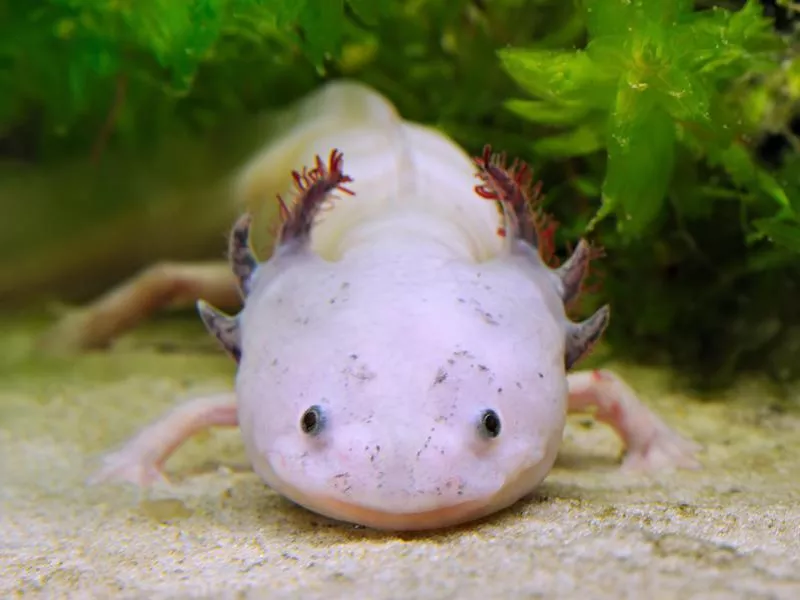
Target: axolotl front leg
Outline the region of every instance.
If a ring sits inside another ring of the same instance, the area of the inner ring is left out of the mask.
[[[124,481],[144,487],[161,480],[166,481],[166,477],[163,472],[164,463],[180,446],[195,434],[214,426],[238,426],[237,404],[235,394],[231,393],[223,393],[216,395],[192,399],[175,407],[170,411],[139,431],[118,450],[105,455],[102,460],[102,465],[89,479],[89,483],[97,483],[105,481]]]
[[[608,370],[589,370],[570,373],[567,378],[569,388],[568,409],[571,413],[593,412],[595,419],[612,427],[622,440],[626,453],[621,467],[626,470],[645,471],[673,468],[698,469],[700,465],[695,456],[702,446],[684,438],[671,428],[641,401],[633,390],[621,377]]]

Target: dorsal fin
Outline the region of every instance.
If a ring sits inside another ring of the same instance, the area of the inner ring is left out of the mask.
[[[455,224],[468,243],[464,244],[478,261],[499,253],[504,244],[496,232],[502,217],[494,204],[479,197],[474,190],[476,168],[468,155],[444,134],[432,128],[404,121],[390,102],[376,91],[360,83],[338,80],[325,85],[302,100],[291,110],[293,123],[244,166],[237,178],[235,193],[253,215],[256,233],[269,230],[279,217],[275,196],[292,197],[294,184],[291,172],[315,165],[316,156],[327,157],[334,148],[343,154],[347,173],[354,181],[349,187],[354,193],[354,197],[339,197],[334,193],[316,221],[312,235],[312,249],[325,258],[334,260],[341,256],[343,234],[368,221],[394,210],[433,215],[444,222]],[[256,249],[272,248],[274,240],[254,239]]]

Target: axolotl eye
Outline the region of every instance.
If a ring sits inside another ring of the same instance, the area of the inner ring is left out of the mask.
[[[497,413],[491,409],[486,409],[481,415],[478,427],[480,434],[488,438],[495,438],[499,436],[501,429],[501,420]]]
[[[323,415],[322,408],[318,405],[311,405],[302,415],[300,421],[301,430],[306,434],[311,436],[318,435],[323,429],[325,422],[324,413]]]

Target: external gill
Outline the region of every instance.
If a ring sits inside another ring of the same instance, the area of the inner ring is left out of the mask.
[[[555,222],[540,209],[541,191],[541,181],[531,186],[532,172],[527,164],[518,160],[506,167],[506,153],[493,154],[490,145],[485,145],[482,156],[474,159],[478,171],[477,175],[482,183],[475,187],[475,192],[481,197],[497,201],[501,206],[508,227],[497,232],[502,236],[511,235],[536,249],[544,263],[554,262],[554,241],[553,237]],[[566,334],[565,365],[567,370],[588,353],[606,329],[610,316],[610,307],[603,306],[587,319],[578,323],[568,322]],[[558,292],[565,306],[571,303],[578,297],[591,260],[601,255],[601,251],[594,248],[584,240],[580,241],[574,252],[561,266],[554,270],[558,281]]]
[[[239,217],[231,231],[229,238],[228,256],[231,267],[239,283],[240,292],[243,298],[247,297],[250,291],[249,287],[252,276],[258,266],[258,261],[253,252],[250,243],[250,230],[252,218],[248,212]]]
[[[505,153],[493,154],[489,145],[484,147],[482,156],[474,159],[478,169],[477,176],[483,183],[475,187],[476,193],[484,198],[497,201],[511,227],[498,229],[498,234],[504,237],[509,235],[523,239],[535,248],[539,249],[546,261],[548,249],[542,247],[542,241],[551,244],[552,240],[545,237],[549,219],[538,209],[541,196],[541,182],[532,185],[532,172],[527,164],[516,159],[508,168]]]
[[[327,168],[319,156],[315,157],[315,167],[308,171],[305,167],[302,172],[293,171],[292,175],[298,192],[298,196],[292,206],[288,207],[280,195],[277,196],[282,222],[278,239],[279,246],[293,240],[307,243],[315,219],[329,193],[337,189],[349,195],[355,195],[352,191],[346,188],[344,184],[352,182],[352,178],[342,172],[343,154],[334,148],[330,155]]]
[[[319,156],[315,156],[315,166],[311,169],[303,168],[302,172],[293,171],[292,175],[298,194],[289,207],[281,197],[277,197],[282,222],[280,227],[275,255],[278,260],[281,255],[306,247],[310,242],[310,234],[315,218],[328,195],[336,189],[352,196],[354,193],[343,185],[352,182],[352,178],[342,173],[343,155],[338,150],[333,149],[327,167]],[[249,294],[252,277],[259,265],[250,243],[251,214],[244,213],[236,222],[230,233],[228,253],[231,268],[237,278],[242,297],[246,299]],[[209,332],[216,337],[227,353],[238,362],[241,356],[240,330],[238,316],[230,316],[202,300],[198,300],[197,307],[200,317]]]

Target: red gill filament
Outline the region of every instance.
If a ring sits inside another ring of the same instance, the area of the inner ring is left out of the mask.
[[[293,206],[317,184],[330,187],[330,191],[336,189],[352,197],[355,193],[343,185],[354,181],[351,177],[344,174],[342,170],[343,162],[343,154],[337,149],[333,149],[330,154],[327,167],[319,155],[315,155],[315,166],[310,169],[303,167],[302,171],[293,170],[291,174],[294,181],[295,191]],[[279,193],[277,199],[281,221],[284,222],[291,217],[291,209]]]

